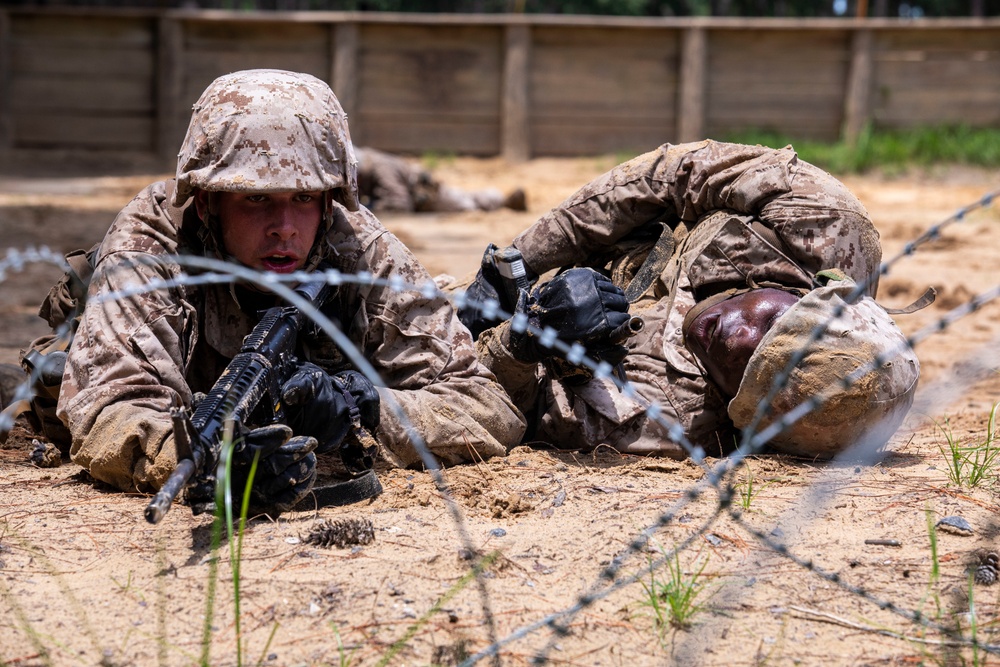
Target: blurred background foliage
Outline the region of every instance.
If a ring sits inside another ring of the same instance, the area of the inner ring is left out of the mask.
[[[851,17],[856,16],[918,18],[927,17],[1000,16],[1000,0],[660,0],[0,0],[0,6],[82,6],[170,8],[174,7],[242,10],[331,11],[563,14],[641,16],[788,17]]]

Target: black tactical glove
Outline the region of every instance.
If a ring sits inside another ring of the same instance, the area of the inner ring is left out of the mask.
[[[494,255],[500,249],[491,242],[485,251],[481,261],[481,266],[474,280],[466,290],[469,303],[458,310],[459,320],[471,331],[474,341],[484,331],[500,323],[502,319],[499,315],[487,313],[484,304],[491,300],[497,302],[502,310],[508,313],[514,312],[516,305],[504,284],[505,280],[496,265]],[[525,278],[532,284],[537,280],[538,276],[524,262]]]
[[[628,303],[621,289],[614,285],[610,279],[590,268],[574,268],[561,273],[537,289],[525,304],[519,303],[518,309],[527,313],[529,323],[541,329],[551,327],[561,341],[569,345],[577,341],[585,347],[587,356],[598,361],[606,361],[613,366],[621,362],[627,354],[627,348],[611,341],[611,334],[629,320]],[[543,346],[535,334],[512,331],[510,336],[511,350],[515,357],[525,362],[536,362],[552,357],[563,357],[562,353],[554,348]]]
[[[378,428],[380,409],[379,395],[373,384],[363,375],[355,371],[344,371],[331,376],[315,364],[304,362],[282,387],[281,396],[286,408],[286,420],[296,434],[315,437],[318,442],[317,453],[323,454],[339,448],[351,428],[354,408],[360,412],[361,424],[371,430]]]
[[[234,509],[238,511],[255,454],[259,453],[258,463],[251,489],[250,505],[251,513],[279,513],[290,509],[310,492],[316,479],[316,439],[308,436],[292,436],[292,429],[282,424],[274,424],[250,430],[237,426],[242,433],[235,437],[233,460],[230,467],[230,486]],[[187,492],[186,501],[197,514],[206,511],[215,511],[215,471],[210,471],[209,476]]]
[[[246,447],[242,452],[240,464],[233,473],[234,497],[241,497],[254,451],[258,448],[261,452],[251,490],[250,506],[255,513],[263,511],[271,513],[288,511],[311,491],[316,478],[316,457],[317,439],[307,436],[292,436],[292,429],[282,424],[275,424],[251,430],[244,437]],[[241,484],[237,490],[236,484]]]
[[[487,248],[481,261],[481,266],[474,280],[466,290],[468,303],[458,310],[458,318],[470,331],[474,340],[484,331],[496,325],[501,321],[499,316],[489,317],[484,310],[484,303],[490,300],[498,302],[502,308],[510,312],[513,308],[512,303],[505,308],[501,296],[504,292],[501,276],[492,262],[491,257],[497,246],[491,243]]]

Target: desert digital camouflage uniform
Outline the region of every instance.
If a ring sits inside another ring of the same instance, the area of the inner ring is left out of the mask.
[[[191,197],[197,188],[251,192],[293,190],[328,192],[323,221],[306,268],[314,268],[322,262],[345,273],[369,272],[378,279],[396,276],[412,284],[424,284],[431,278],[410,252],[367,209],[358,206],[347,120],[327,84],[307,75],[268,70],[251,70],[221,77],[201,96],[178,161],[178,178],[149,185],[120,212],[101,243],[86,305],[68,357],[57,411],[72,433],[71,457],[96,478],[122,489],[156,490],[177,465],[168,410],[175,395],[190,406],[194,392],[209,391],[256,322],[255,313],[273,304],[273,298],[244,287],[186,285],[110,300],[101,297],[129,288],[181,276],[184,270],[169,255],[190,254],[222,258],[216,221],[203,224]],[[405,467],[420,461],[402,422],[391,409],[387,394],[397,401],[439,461],[448,464],[501,454],[523,434],[524,421],[489,371],[478,362],[470,335],[457,319],[449,300],[413,289],[399,291],[377,286],[343,285],[325,308],[383,378],[380,426],[375,434],[386,458]],[[300,356],[332,372],[349,365],[326,335],[306,330],[300,338]],[[285,94],[296,100],[305,95],[312,102],[290,109],[279,102]]]
[[[862,204],[843,184],[825,172],[798,159],[794,151],[707,141],[678,145],[667,144],[623,164],[596,179],[520,234],[513,242],[531,268],[540,274],[567,266],[605,266],[610,260],[613,278],[624,290],[645,252],[631,241],[644,230],[658,230],[660,221],[674,231],[675,252],[658,277],[632,305],[629,311],[644,318],[646,327],[629,341],[624,367],[629,380],[646,400],[660,404],[666,423],[679,423],[692,443],[715,455],[731,450],[738,435],[728,415],[726,401],[685,346],[681,328],[685,314],[700,300],[728,289],[755,283],[773,283],[810,290],[815,272],[838,268],[857,282],[872,280],[867,292],[874,297],[881,254],[878,234]],[[567,446],[608,444],[624,452],[686,457],[686,450],[671,441],[666,428],[645,416],[643,406],[621,394],[610,380],[592,380],[578,385],[552,380],[541,367],[516,361],[502,342],[504,323],[481,334],[477,341],[480,354],[528,418],[529,437]]]
[[[495,188],[466,191],[439,182],[427,171],[399,156],[368,147],[355,147],[358,163],[358,184],[362,202],[375,212],[455,212],[479,210],[489,211],[498,209],[505,205],[505,195]]]

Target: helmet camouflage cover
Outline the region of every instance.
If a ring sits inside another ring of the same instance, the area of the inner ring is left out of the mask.
[[[329,192],[349,210],[358,211],[357,167],[345,113],[333,92],[325,82],[311,75],[279,70],[260,69],[241,71],[219,77],[204,92],[194,106],[191,120],[178,158],[174,206],[182,206],[196,190],[235,192]]]
[[[729,404],[728,412],[735,425],[741,429],[750,426],[759,402],[767,396],[777,376],[785,370],[793,356],[807,345],[814,330],[826,324],[825,332],[806,349],[803,359],[797,364],[772,402],[769,417],[762,422],[760,429],[816,395],[823,402],[768,441],[775,449],[797,455],[829,458],[849,448],[863,447],[870,451],[884,446],[898,428],[911,406],[919,375],[919,361],[904,336],[887,312],[869,296],[849,304],[855,284],[851,279],[831,282],[810,292],[783,314],[765,335],[749,362],[736,395]],[[832,318],[838,307],[844,310],[838,318]],[[885,361],[876,369],[876,359]]]

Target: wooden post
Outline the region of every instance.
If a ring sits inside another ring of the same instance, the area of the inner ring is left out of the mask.
[[[182,63],[184,43],[183,28],[179,20],[161,17],[156,21],[157,37],[155,96],[155,114],[153,148],[159,159],[172,169],[176,166],[177,155],[179,150],[178,119],[181,112],[180,100],[183,93],[182,76]]]
[[[871,111],[870,106],[872,71],[872,61],[873,37],[871,29],[860,28],[853,34],[851,62],[845,98],[844,119],[842,130],[842,140],[851,145],[855,144],[870,116]]]
[[[680,74],[677,115],[677,143],[701,140],[705,138],[705,96],[707,69],[707,35],[704,27],[692,27],[684,30],[682,36]]]
[[[363,133],[362,125],[359,121],[358,112],[359,32],[358,23],[337,23],[332,28],[331,36],[333,43],[331,54],[331,85],[348,118],[348,124],[353,144],[359,144]]]
[[[13,148],[14,142],[14,134],[11,99],[11,85],[10,81],[13,70],[12,63],[11,42],[12,38],[9,13],[5,11],[0,11],[0,152],[4,152]]]
[[[680,83],[677,98],[677,142],[696,141],[705,138],[705,79],[708,68],[708,37],[703,27],[693,27],[685,30],[681,37],[681,68]]]
[[[531,42],[530,26],[524,25],[507,25],[505,29],[505,48],[501,128],[501,150],[503,158],[511,162],[522,162],[531,158],[529,114],[529,69]]]

